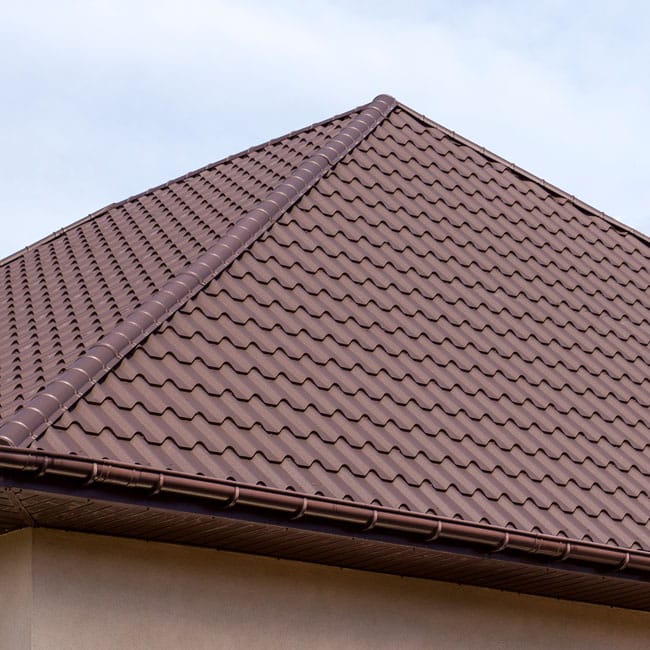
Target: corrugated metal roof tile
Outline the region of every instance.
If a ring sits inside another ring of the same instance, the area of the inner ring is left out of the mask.
[[[58,453],[85,454],[462,519],[650,550],[648,522],[650,335],[650,246],[637,237],[404,109],[399,107],[215,279],[177,311],[36,441],[35,447]],[[214,166],[113,207],[0,267],[6,319],[0,358],[15,378],[3,384],[2,406],[12,411],[69,360],[210,244],[346,119],[341,118]],[[53,328],[58,334],[46,353],[42,340]],[[23,360],[20,350],[36,351]]]

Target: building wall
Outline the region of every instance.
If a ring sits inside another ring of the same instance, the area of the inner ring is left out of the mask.
[[[408,578],[403,578],[187,547],[37,529],[33,531],[32,650],[88,649],[101,650],[118,648],[167,650],[311,648],[318,649],[473,648],[590,648],[650,648],[650,614]],[[25,569],[20,559],[11,570],[11,580],[20,586],[16,596],[7,601],[15,613],[28,598]],[[23,649],[23,628],[13,630],[19,644],[6,647]],[[3,578],[1,588],[5,593],[14,587]]]
[[[5,648],[13,650],[30,650],[31,646],[32,581],[32,529],[25,529],[0,536],[0,648]]]

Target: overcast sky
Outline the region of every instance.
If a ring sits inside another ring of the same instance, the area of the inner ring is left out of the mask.
[[[650,3],[617,1],[518,2],[440,1],[225,2],[193,0],[176,1],[0,2],[0,258],[101,207],[240,150],[368,101],[384,92],[637,229],[650,234]]]

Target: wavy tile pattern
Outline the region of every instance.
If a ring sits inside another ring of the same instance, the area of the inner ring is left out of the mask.
[[[0,321],[0,419],[16,411],[20,406],[179,271],[215,242],[228,225],[241,216],[291,172],[299,162],[350,118],[350,113],[240,154],[105,209],[0,263],[0,310],[4,316]]]
[[[226,270],[132,353],[35,443],[41,449],[111,458],[276,487],[649,550],[650,407],[650,246],[638,236],[596,216],[400,107]]]

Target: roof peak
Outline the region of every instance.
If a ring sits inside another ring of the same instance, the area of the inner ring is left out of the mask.
[[[68,408],[69,408],[127,354],[243,252],[332,167],[372,132],[396,106],[396,100],[387,95],[378,95],[313,154],[306,159],[281,183],[242,217],[230,225],[216,243],[199,256],[195,262],[178,273],[52,381],[24,404],[22,408],[0,425],[0,446],[27,446]]]
[[[490,159],[506,166],[519,175],[540,185],[549,192],[565,199],[583,211],[602,219],[608,223],[635,236],[650,246],[650,236],[611,216],[538,176],[451,129],[437,122],[386,93],[380,93],[368,104],[355,107],[250,147],[210,163],[117,201],[102,207],[75,221],[0,259],[0,268],[32,250],[50,242],[73,229],[104,214],[111,209],[165,187],[172,183],[179,182],[238,158],[259,150],[293,136],[352,114],[376,102],[391,102],[397,107],[405,111],[424,124],[439,130],[448,136]]]

